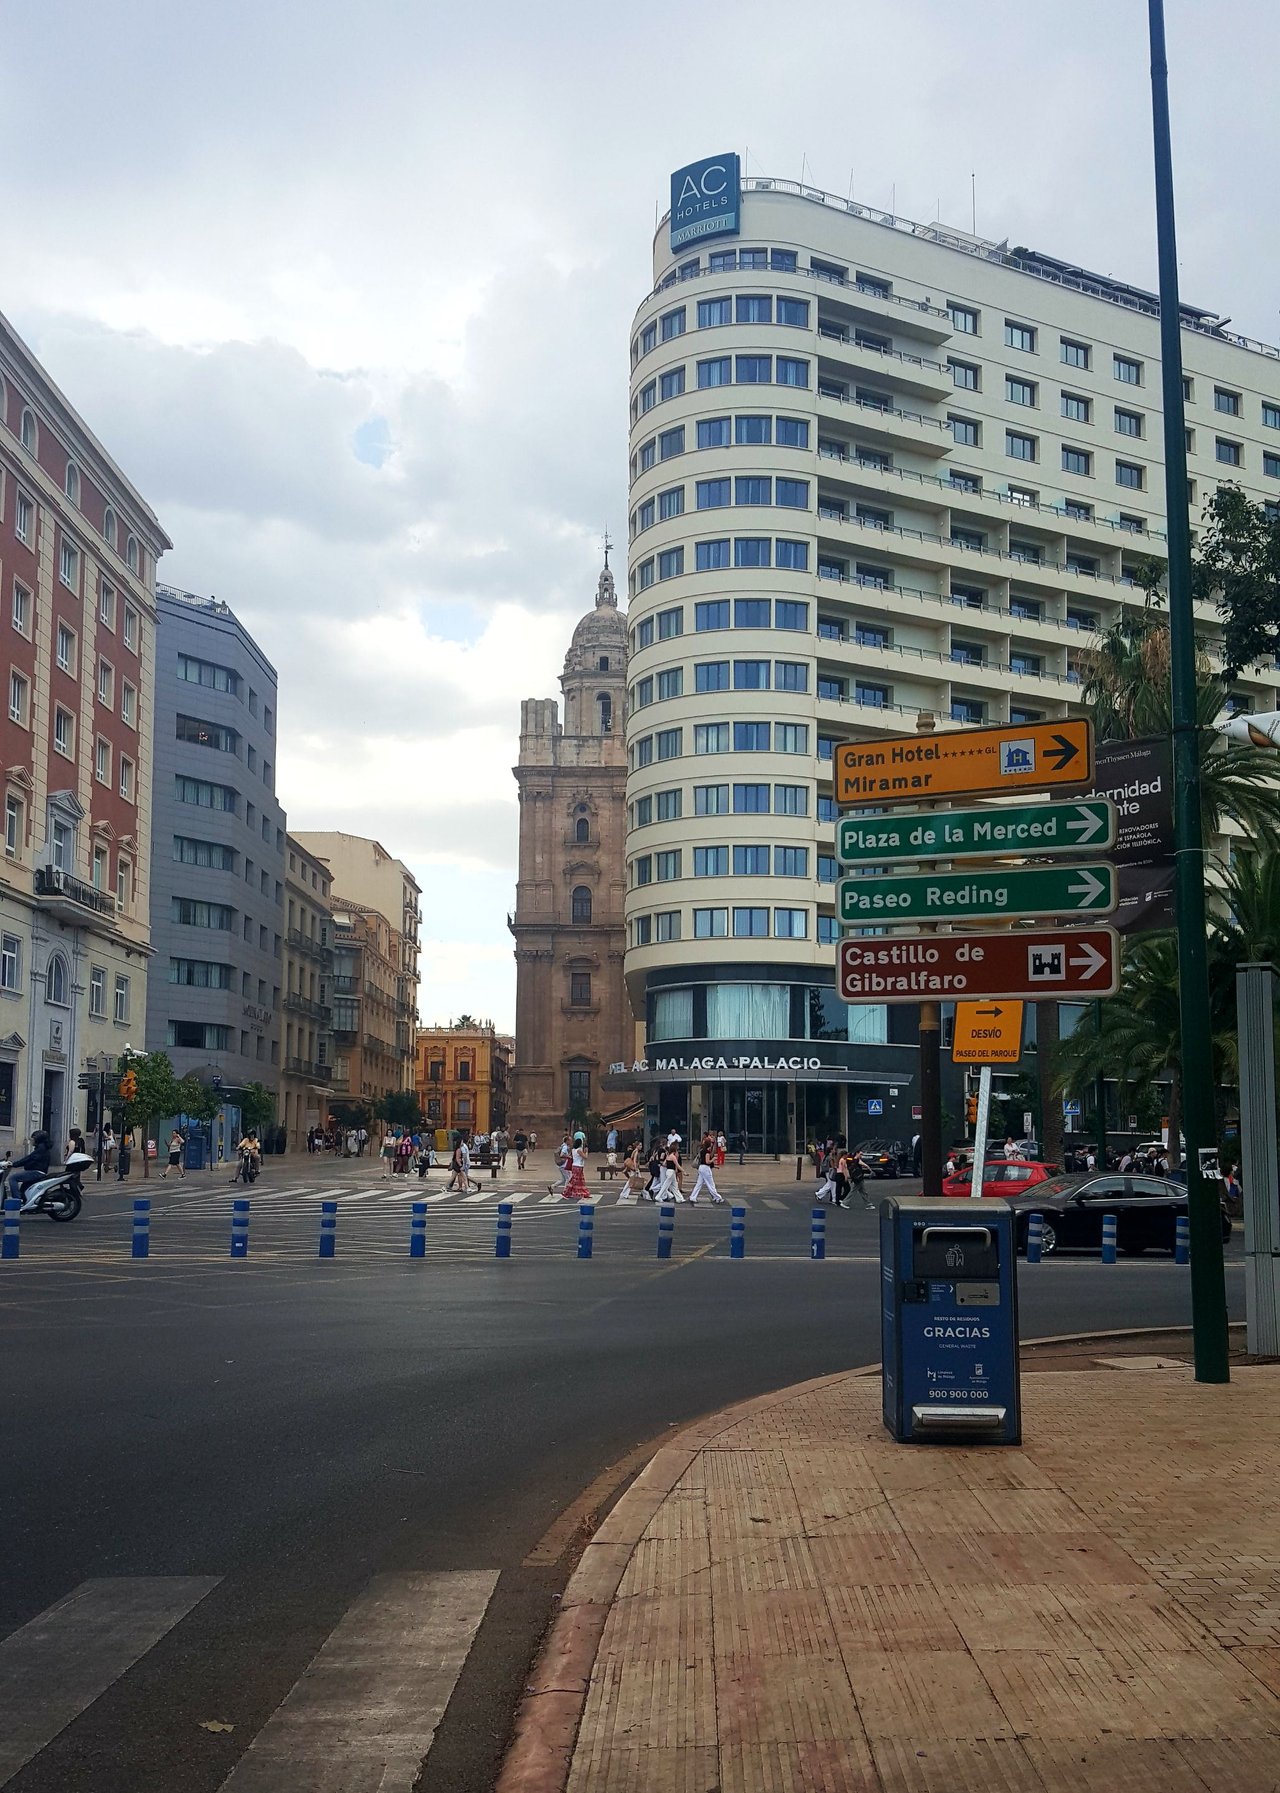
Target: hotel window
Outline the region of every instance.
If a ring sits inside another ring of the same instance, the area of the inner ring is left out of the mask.
[[[887,649],[891,644],[891,633],[887,627],[858,620],[855,624],[854,640],[858,645],[881,649]]]
[[[5,809],[5,852],[8,857],[15,858],[19,856],[25,837],[24,821],[25,817],[25,807],[21,799],[11,793],[6,796]]]
[[[642,592],[652,586],[655,581],[655,559],[651,557],[639,564],[636,570],[637,589]]]
[[[114,1020],[118,1023],[127,1023],[130,1018],[130,979],[126,976],[116,975],[114,987]]]
[[[685,432],[683,426],[679,426],[661,433],[658,438],[659,457],[662,461],[679,456],[685,452]]]
[[[1114,414],[1116,432],[1126,436],[1141,438],[1143,434],[1143,418],[1142,414],[1116,406]]]
[[[115,622],[115,590],[105,581],[101,583],[99,598],[99,618],[103,625],[109,629],[114,630]]]
[[[94,846],[92,857],[91,882],[94,890],[107,891],[109,878],[109,857],[106,847]]]
[[[767,537],[757,538],[746,537],[734,539],[734,566],[738,568],[768,568],[771,563],[771,540]]]
[[[809,546],[807,542],[780,538],[775,542],[775,566],[781,570],[808,571]]]
[[[770,628],[770,599],[742,598],[734,600],[734,628]]]
[[[1037,439],[1033,436],[1006,430],[1006,454],[1011,458],[1025,462],[1034,462],[1037,457]]]
[[[779,295],[777,302],[777,321],[779,325],[807,328],[809,324],[810,301],[789,298]]]
[[[775,725],[775,748],[779,753],[808,754],[808,725],[780,722]]]
[[[776,907],[774,911],[774,935],[778,938],[804,939],[808,936],[808,911],[803,908],[788,908]]]
[[[775,876],[784,877],[808,877],[809,851],[807,847],[776,845],[773,851],[773,867]]]
[[[755,446],[768,445],[772,438],[772,417],[767,415],[739,414],[735,417],[734,424],[735,443],[740,446]]]
[[[1004,333],[1005,345],[1025,352],[1036,352],[1036,330],[1031,327],[1006,319]]]
[[[736,721],[733,725],[733,743],[735,752],[769,752],[770,742],[771,724],[767,721]]]
[[[731,359],[727,356],[697,361],[696,367],[698,388],[702,390],[730,385],[732,377]]]
[[[735,906],[733,910],[733,935],[738,938],[768,938],[769,926],[769,913],[767,907]]]
[[[114,672],[111,664],[101,659],[98,666],[97,689],[98,700],[107,708],[114,708]]]
[[[1091,400],[1083,396],[1062,392],[1061,397],[1061,414],[1063,418],[1073,422],[1088,424],[1091,420]]]
[[[809,815],[809,789],[807,785],[785,784],[774,784],[774,813],[778,815],[805,816]]]
[[[980,370],[978,365],[951,358],[947,362],[954,387],[960,390],[976,391],[980,390]]]
[[[1091,453],[1077,449],[1062,447],[1062,468],[1064,472],[1088,477],[1091,473]]]
[[[682,306],[660,317],[660,332],[661,340],[668,341],[684,335],[686,327],[686,308]]]
[[[716,327],[730,324],[732,320],[732,307],[730,298],[700,299],[697,308],[697,324],[699,329]]]
[[[1117,460],[1115,464],[1116,484],[1127,489],[1142,490],[1144,482],[1144,468],[1138,464]]]
[[[1243,459],[1241,444],[1222,438],[1215,438],[1215,459],[1220,463],[1238,467],[1242,465]]]
[[[679,787],[656,792],[656,815],[659,822],[680,819],[682,812],[682,792]]]
[[[768,846],[752,845],[735,845],[733,852],[733,870],[735,876],[770,876],[770,850]]]
[[[774,271],[792,273],[797,271],[797,255],[795,251],[774,248],[769,251],[769,266]]]
[[[79,572],[79,552],[72,543],[64,539],[60,542],[59,565],[59,577],[61,582],[73,591],[77,588]]]
[[[652,821],[652,797],[647,795],[636,800],[632,807],[632,824],[634,828],[638,828],[650,825]]]
[[[733,664],[733,681],[735,689],[766,690],[770,689],[770,662],[766,660],[735,660]]]
[[[775,666],[776,689],[797,692],[807,692],[809,685],[809,667],[808,662],[776,661]]]
[[[947,310],[950,316],[952,328],[956,333],[974,335],[978,334],[979,314],[975,309],[948,301]]]
[[[54,715],[53,743],[55,751],[68,758],[74,757],[74,719],[70,711],[56,705]]]
[[[726,599],[699,603],[695,604],[695,632],[707,632],[730,628],[730,602]],[[727,547],[727,541],[722,544],[699,544],[700,547],[713,545]]]
[[[654,700],[653,676],[647,676],[637,681],[634,690],[634,703],[636,710],[650,706]]]
[[[652,645],[654,637],[654,626],[652,618],[646,618],[638,624],[636,631],[636,645],[637,651],[645,649]]]
[[[641,533],[653,525],[655,520],[655,500],[651,498],[642,503],[638,508],[636,514],[636,533]]]
[[[1137,385],[1142,383],[1143,365],[1141,361],[1117,354],[1113,358],[1114,378],[1122,383]]]
[[[1060,339],[1061,361],[1066,365],[1085,370],[1090,368],[1091,351],[1089,346],[1077,341],[1065,337]]]
[[[809,388],[809,360],[800,359],[779,355],[776,359],[776,384],[797,388]]]
[[[735,481],[735,503],[739,505],[769,505],[772,500],[772,481],[769,477],[753,476],[738,476]]]
[[[658,557],[658,577],[660,581],[681,575],[684,570],[684,548],[681,546],[661,552]]]
[[[72,631],[64,624],[60,623],[56,634],[56,658],[59,669],[74,676],[76,669],[76,638]]]
[[[695,908],[693,912],[695,938],[714,938],[725,937],[727,933],[727,910],[723,908]]]
[[[735,271],[737,266],[737,252],[733,250],[712,251],[709,257],[709,271],[713,273],[718,272]]]
[[[954,415],[949,415],[947,420],[955,443],[960,446],[978,447],[980,442],[980,425],[974,420],[964,418]]]
[[[655,465],[656,457],[656,444],[654,439],[650,438],[647,442],[641,445],[638,457],[638,467],[640,472],[648,471]]]
[[[684,486],[677,486],[658,494],[658,515],[660,520],[670,520],[683,514],[684,510]]]
[[[31,593],[26,587],[15,581],[12,596],[12,621],[14,629],[23,636],[30,636],[32,624],[32,602]]]
[[[773,320],[773,307],[771,295],[738,294],[735,303],[735,315],[737,324],[771,324]]]
[[[847,692],[846,680],[842,677],[820,674],[817,680],[817,697],[823,701],[844,702]]]
[[[821,883],[836,883],[839,873],[839,867],[838,860],[834,855],[819,853],[817,857],[816,869],[817,881]]]
[[[111,782],[111,748],[109,743],[105,738],[99,737],[95,745],[95,777],[99,783],[109,786]]]
[[[985,719],[985,705],[982,701],[966,699],[953,699],[950,714],[953,721],[971,724],[981,724]]]
[[[726,507],[731,503],[731,482],[727,477],[709,480],[700,480],[696,482],[696,504],[698,510],[702,510]]]
[[[685,390],[685,371],[683,366],[661,374],[659,385],[660,399],[665,402],[682,395]]]
[[[694,847],[694,878],[720,876],[728,875],[728,846]]]
[[[784,508],[794,508],[807,509],[809,504],[809,481],[790,479],[779,477],[776,482],[775,492],[777,506]]]
[[[817,942],[824,945],[836,944],[841,936],[838,922],[834,916],[820,914],[817,918],[817,930],[816,934]]]
[[[15,671],[11,673],[9,691],[9,716],[11,721],[25,728],[28,724],[29,706],[29,687],[27,679]]]
[[[1118,527],[1131,533],[1146,533],[1146,520],[1140,516],[1123,513],[1119,513],[1117,520]]]
[[[776,427],[776,443],[781,446],[809,449],[809,426],[807,421],[782,417],[777,417],[775,421]]]
[[[21,988],[21,942],[18,936],[6,933],[0,936],[0,988],[13,993]]]
[[[701,571],[728,569],[730,563],[730,545],[727,537],[696,543],[695,556],[696,570]]]
[[[651,938],[651,917],[646,915],[634,918],[632,925],[634,946],[644,946],[650,944]]]
[[[641,355],[649,353],[656,347],[657,337],[657,327],[655,323],[651,323],[643,328],[640,339]]]
[[[806,632],[808,628],[808,603],[778,599],[775,603],[775,628]]]
[[[635,766],[639,768],[651,764],[653,759],[653,737],[649,735],[635,742],[632,750],[634,757]]]
[[[726,416],[700,420],[697,425],[697,446],[701,450],[730,446],[731,428],[730,419]]]
[[[19,540],[27,546],[33,546],[35,527],[35,504],[25,493],[19,491],[16,498],[15,511],[15,532]]]
[[[89,989],[89,1016],[94,1019],[106,1019],[106,970],[101,967],[91,967]]]
[[[728,752],[730,744],[729,723],[712,723],[708,724],[695,725],[694,734],[694,755]]]
[[[1010,655],[1010,672],[1020,676],[1041,676],[1043,668],[1043,659],[1039,656],[1014,650]]]
[[[822,796],[817,801],[817,819],[819,823],[832,824],[838,819],[839,811],[834,798]]]
[[[735,383],[772,383],[772,356],[760,356],[738,355],[735,359]]]
[[[1011,404],[1027,407],[1036,407],[1038,389],[1036,383],[1006,375],[1006,401]]]
[[[678,757],[682,754],[682,728],[659,730],[656,735],[657,757],[659,761],[669,760]]]
[[[770,786],[766,783],[734,783],[733,788],[733,813],[738,814],[769,814]]]
[[[1092,522],[1094,514],[1093,505],[1082,501],[1069,498],[1064,502],[1064,510],[1067,517],[1076,520]]]
[[[658,852],[655,857],[656,869],[656,878],[658,882],[678,880],[681,876],[681,864],[682,856],[680,848]]]
[[[695,816],[712,816],[730,814],[730,788],[728,783],[694,786],[695,808]]]
[[[861,706],[880,708],[889,706],[892,701],[892,690],[887,685],[869,682],[859,679],[855,683],[855,701]]]
[[[656,937],[659,943],[679,941],[681,937],[681,919],[680,910],[656,913]]]
[[[119,764],[119,794],[121,798],[131,803],[135,800],[135,778],[133,761],[122,755]]]
[[[1262,424],[1266,427],[1280,430],[1280,405],[1263,401],[1262,407]]]
[[[1214,391],[1214,410],[1225,415],[1239,416],[1241,412],[1241,398],[1239,393],[1231,390],[1215,386]]]
[[[666,700],[680,697],[682,692],[683,668],[677,667],[662,671],[658,674],[657,693],[659,700]]]
[[[728,660],[698,663],[695,667],[695,688],[698,693],[723,691],[730,689],[730,664]]]
[[[637,402],[638,414],[642,415],[654,408],[657,402],[657,386],[655,381],[650,381],[640,391]]]
[[[138,613],[127,605],[124,610],[123,629],[123,637],[125,648],[136,652],[138,648]]]
[[[1280,478],[1280,454],[1264,452],[1263,457],[1263,471],[1265,477]]]

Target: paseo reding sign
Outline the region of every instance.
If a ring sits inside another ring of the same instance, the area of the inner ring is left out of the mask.
[[[673,252],[700,239],[738,233],[740,226],[740,159],[732,152],[690,164],[671,175],[670,246]]]

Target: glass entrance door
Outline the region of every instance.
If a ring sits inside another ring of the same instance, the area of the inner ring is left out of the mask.
[[[787,1110],[788,1087],[783,1084],[711,1084],[704,1088],[704,1110],[708,1129],[724,1132],[731,1151],[758,1154],[788,1153],[790,1149]]]

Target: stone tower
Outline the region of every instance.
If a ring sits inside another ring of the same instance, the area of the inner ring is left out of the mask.
[[[526,699],[522,705],[519,759],[514,773],[520,792],[519,866],[515,912],[510,921],[517,965],[516,1044],[510,1124],[535,1129],[544,1143],[553,1140],[573,1114],[619,1114],[633,1104],[627,1092],[601,1086],[610,1064],[633,1057],[635,1031],[624,982],[625,923],[626,753],[624,734],[626,691],[627,631],[607,560],[598,582],[595,604],[575,628],[561,675],[565,722],[554,699]]]

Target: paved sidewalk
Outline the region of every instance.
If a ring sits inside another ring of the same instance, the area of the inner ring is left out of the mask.
[[[1064,1793],[1275,1793],[1280,1784],[1280,1366],[1235,1367],[1229,1388],[1196,1385],[1186,1364],[1139,1341],[1099,1340],[1088,1352],[1031,1353],[1024,1366],[1022,1448],[897,1446],[880,1424],[880,1374],[841,1374],[745,1404],[691,1428],[656,1456],[596,1533],[571,1581],[521,1710],[498,1792],[502,1793]]]

